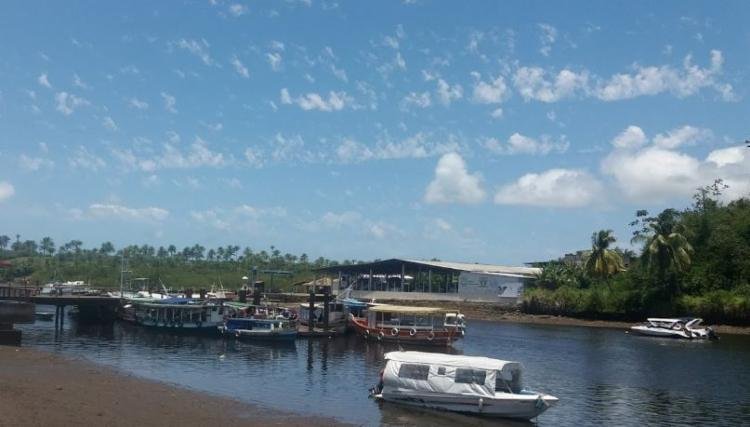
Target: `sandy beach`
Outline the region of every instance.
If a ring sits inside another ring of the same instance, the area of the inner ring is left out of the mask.
[[[157,382],[131,376],[85,361],[66,358],[55,354],[28,348],[0,346],[0,427],[93,425],[104,426],[136,426],[279,425],[331,426],[340,424],[333,420],[285,413]]]

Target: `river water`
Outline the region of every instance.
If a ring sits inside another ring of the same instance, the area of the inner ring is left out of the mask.
[[[632,336],[621,330],[611,329],[471,321],[465,338],[452,352],[469,355],[480,355],[523,362],[525,387],[558,396],[561,401],[538,418],[537,424],[543,426],[631,425],[645,426],[700,425],[750,425],[750,337],[724,335],[719,342],[696,342]],[[24,332],[24,345],[85,359],[136,375],[287,411],[333,417],[344,422],[362,425],[528,425],[511,421],[487,421],[477,418],[377,403],[368,398],[368,389],[376,383],[385,352],[396,350],[395,346],[369,342],[352,335],[333,339],[302,339],[286,344],[236,342],[213,337],[177,336],[119,323],[107,326],[79,324],[66,317],[63,331],[55,333],[52,321],[19,326]]]

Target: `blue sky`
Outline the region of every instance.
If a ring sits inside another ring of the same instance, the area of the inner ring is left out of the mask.
[[[635,210],[687,206],[694,189],[721,177],[730,185],[725,200],[750,194],[750,151],[739,143],[748,136],[749,5],[744,2],[636,2],[343,2],[332,1],[238,2],[217,0],[167,3],[43,2],[3,2],[0,11],[0,233],[34,240],[50,235],[58,244],[76,238],[93,247],[108,239],[118,246],[136,243],[216,246],[231,244],[339,259],[367,259],[401,256],[510,264],[555,257],[588,246],[592,231],[611,227],[626,246]]]

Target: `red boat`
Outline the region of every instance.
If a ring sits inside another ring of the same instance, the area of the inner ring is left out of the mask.
[[[409,344],[440,345],[446,346],[463,337],[465,333],[464,316],[456,311],[432,307],[422,307],[400,306],[385,304],[379,304],[368,308],[364,313],[363,317],[350,316],[350,322],[353,329],[366,339],[388,342],[396,342]]]

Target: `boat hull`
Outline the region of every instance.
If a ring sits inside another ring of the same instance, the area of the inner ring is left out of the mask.
[[[398,328],[372,328],[368,326],[366,318],[350,317],[350,324],[357,334],[369,340],[384,342],[395,342],[408,344],[438,346],[449,346],[456,340],[462,337],[461,332],[449,329],[445,330],[412,330],[408,329],[402,330]]]
[[[242,340],[262,340],[285,341],[294,341],[297,337],[297,330],[269,331],[248,330],[238,329],[234,330],[232,329],[228,329],[224,327],[219,327],[219,330],[222,335],[226,337],[233,337]]]
[[[408,393],[387,393],[373,396],[384,401],[400,404],[453,412],[476,415],[494,418],[508,418],[528,420],[535,418],[559,401],[553,396],[531,393],[508,395],[510,397],[500,398],[432,393],[428,394]]]
[[[697,330],[681,329],[677,330],[673,329],[652,327],[640,325],[630,327],[630,330],[634,333],[645,336],[668,338],[685,339],[712,339],[712,334],[705,330]]]

